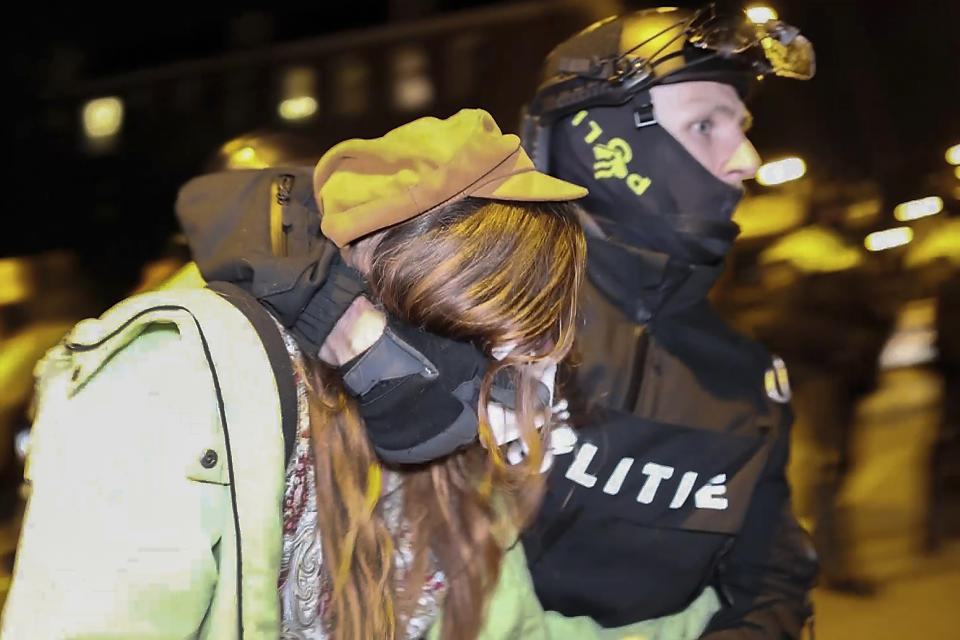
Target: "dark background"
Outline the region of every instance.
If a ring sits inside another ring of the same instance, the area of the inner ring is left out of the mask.
[[[390,127],[422,114],[448,115],[464,105],[490,109],[505,130],[515,130],[521,104],[532,94],[541,57],[558,41],[601,16],[646,5],[634,2],[512,2],[396,0],[389,2],[318,3],[268,9],[176,10],[150,5],[119,5],[106,11],[70,6],[36,13],[22,6],[7,21],[13,31],[8,118],[10,147],[8,216],[0,241],[0,255],[28,255],[57,247],[75,250],[107,299],[118,299],[136,280],[138,266],[155,255],[177,229],[172,210],[177,188],[190,177],[215,167],[217,150],[229,140],[253,131],[289,131],[313,154],[348,136],[381,134]],[[817,47],[818,71],[810,83],[765,80],[761,99],[751,104],[756,123],[752,135],[762,155],[798,154],[808,162],[808,181],[827,198],[844,198],[845,188],[866,183],[883,197],[885,212],[874,226],[890,225],[895,202],[937,193],[945,198],[948,212],[957,208],[952,171],[944,161],[945,148],[960,141],[960,71],[955,26],[960,23],[960,1],[940,0],[893,3],[870,0],[780,0],[771,3],[783,20],[799,26]],[[436,97],[421,109],[404,111],[391,107],[392,57],[397,47],[410,45],[425,51]],[[290,65],[317,69],[321,108],[316,116],[299,126],[283,123],[276,111],[281,73]],[[125,101],[124,127],[110,150],[94,151],[84,141],[79,112],[87,99],[116,94]],[[344,55],[360,56],[368,67],[368,109],[343,117],[334,110],[336,68]]]

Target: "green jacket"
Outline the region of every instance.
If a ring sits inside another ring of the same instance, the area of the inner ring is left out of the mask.
[[[14,640],[125,638],[277,639],[281,628],[278,591],[285,464],[276,381],[260,339],[243,314],[216,293],[199,289],[149,293],[123,301],[99,319],[82,322],[37,365],[37,413],[25,477],[31,489],[10,592],[0,625],[0,638]],[[652,621],[617,630],[602,629],[587,619],[570,619],[542,610],[534,593],[520,544],[507,554],[500,582],[489,604],[483,638],[645,638],[649,640],[684,640],[697,637],[719,604],[709,589],[689,609],[666,620]]]

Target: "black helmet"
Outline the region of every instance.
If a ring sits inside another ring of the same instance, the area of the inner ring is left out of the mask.
[[[798,79],[810,79],[815,71],[814,52],[811,44],[796,28],[776,20],[757,25],[742,13],[721,16],[711,4],[699,9],[656,8],[639,11],[595,23],[557,46],[547,57],[543,78],[532,101],[526,108],[522,130],[526,149],[540,170],[547,170],[547,145],[551,125],[561,117],[588,107],[622,105],[654,85],[700,80],[720,81],[731,84],[743,94],[752,78],[769,74]]]

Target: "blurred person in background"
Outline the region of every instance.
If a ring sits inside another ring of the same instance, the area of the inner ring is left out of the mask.
[[[784,363],[726,325],[705,299],[739,230],[730,218],[742,194],[741,182],[753,176],[760,161],[746,134],[751,117],[742,99],[758,74],[807,79],[815,72],[812,46],[794,27],[774,20],[755,25],[742,14],[721,14],[711,5],[695,11],[670,8],[650,9],[599,22],[557,46],[547,58],[543,80],[525,118],[524,143],[538,167],[558,177],[588,186],[590,193],[583,201],[589,255],[575,365],[559,389],[570,402],[579,442],[558,455],[543,507],[523,539],[537,592],[544,607],[569,615],[586,615],[608,626],[685,610],[706,600],[715,603],[700,627],[676,638],[741,639],[758,637],[797,638],[811,613],[808,597],[817,566],[809,538],[794,519],[786,476],[791,415]]]
[[[40,357],[63,337],[77,320],[95,313],[99,309],[90,283],[85,278],[75,255],[60,250],[33,256],[0,259],[0,518],[6,519],[14,515],[19,499],[19,488],[22,481],[22,469],[15,451],[15,437],[29,425],[34,382],[33,369]]]
[[[768,305],[773,311],[754,333],[784,359],[789,370],[795,415],[794,430],[796,439],[807,445],[811,453],[802,458],[801,472],[808,504],[798,504],[798,513],[812,521],[813,536],[821,567],[822,584],[826,587],[861,595],[872,594],[875,585],[854,571],[850,559],[851,535],[839,497],[853,462],[853,434],[856,408],[860,400],[876,388],[879,356],[892,327],[892,314],[881,306],[873,284],[880,280],[863,249],[845,240],[839,229],[844,212],[842,208],[821,207],[816,222],[789,233],[759,255],[769,294]]]
[[[960,311],[960,217],[944,217],[927,227],[924,234],[908,247],[901,259],[910,276],[908,282],[910,298],[928,301],[933,312],[925,328],[933,339],[925,347],[929,348],[935,371],[942,379],[942,400],[938,417],[939,423],[930,451],[928,512],[924,536],[924,546],[927,551],[936,551],[945,540],[960,533],[960,515],[953,507],[960,492],[960,385]]]
[[[937,333],[937,363],[944,382],[941,426],[932,452],[931,469],[931,502],[927,536],[927,547],[934,550],[948,535],[960,533],[960,521],[955,516],[951,519],[946,509],[949,503],[947,499],[960,495],[960,245],[954,245],[952,260],[944,260],[944,264],[951,264],[951,274],[940,284],[937,297],[936,329]],[[955,227],[960,227],[960,219],[953,223]]]
[[[33,296],[33,285],[29,261],[24,258],[0,258],[0,518],[5,520],[12,516],[16,505],[20,478],[14,453],[14,436],[23,426],[32,387],[32,368],[37,359],[69,329],[70,324],[66,325],[59,334],[51,339],[24,331],[25,322],[23,304]]]

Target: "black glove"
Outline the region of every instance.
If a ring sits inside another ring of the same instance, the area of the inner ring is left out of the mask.
[[[313,357],[317,357],[322,346],[336,324],[356,298],[367,291],[367,283],[359,272],[335,259],[329,266],[325,279],[308,300],[289,328],[292,334],[303,349]]]
[[[360,414],[364,419],[369,436],[379,456],[386,462],[408,464],[423,463],[446,456],[476,439],[478,426],[477,403],[481,381],[491,361],[472,344],[444,338],[411,326],[390,317],[384,333],[372,347],[340,368],[346,388],[357,398]],[[497,396],[510,397],[510,392],[499,391]]]
[[[253,282],[237,282],[238,286],[245,288],[285,327],[289,330],[303,350],[312,357],[318,357],[320,349],[335,325],[355,299],[367,291],[367,283],[360,273],[343,262],[335,245],[331,242],[325,242],[308,257],[292,259],[277,259],[274,263],[263,265]]]

